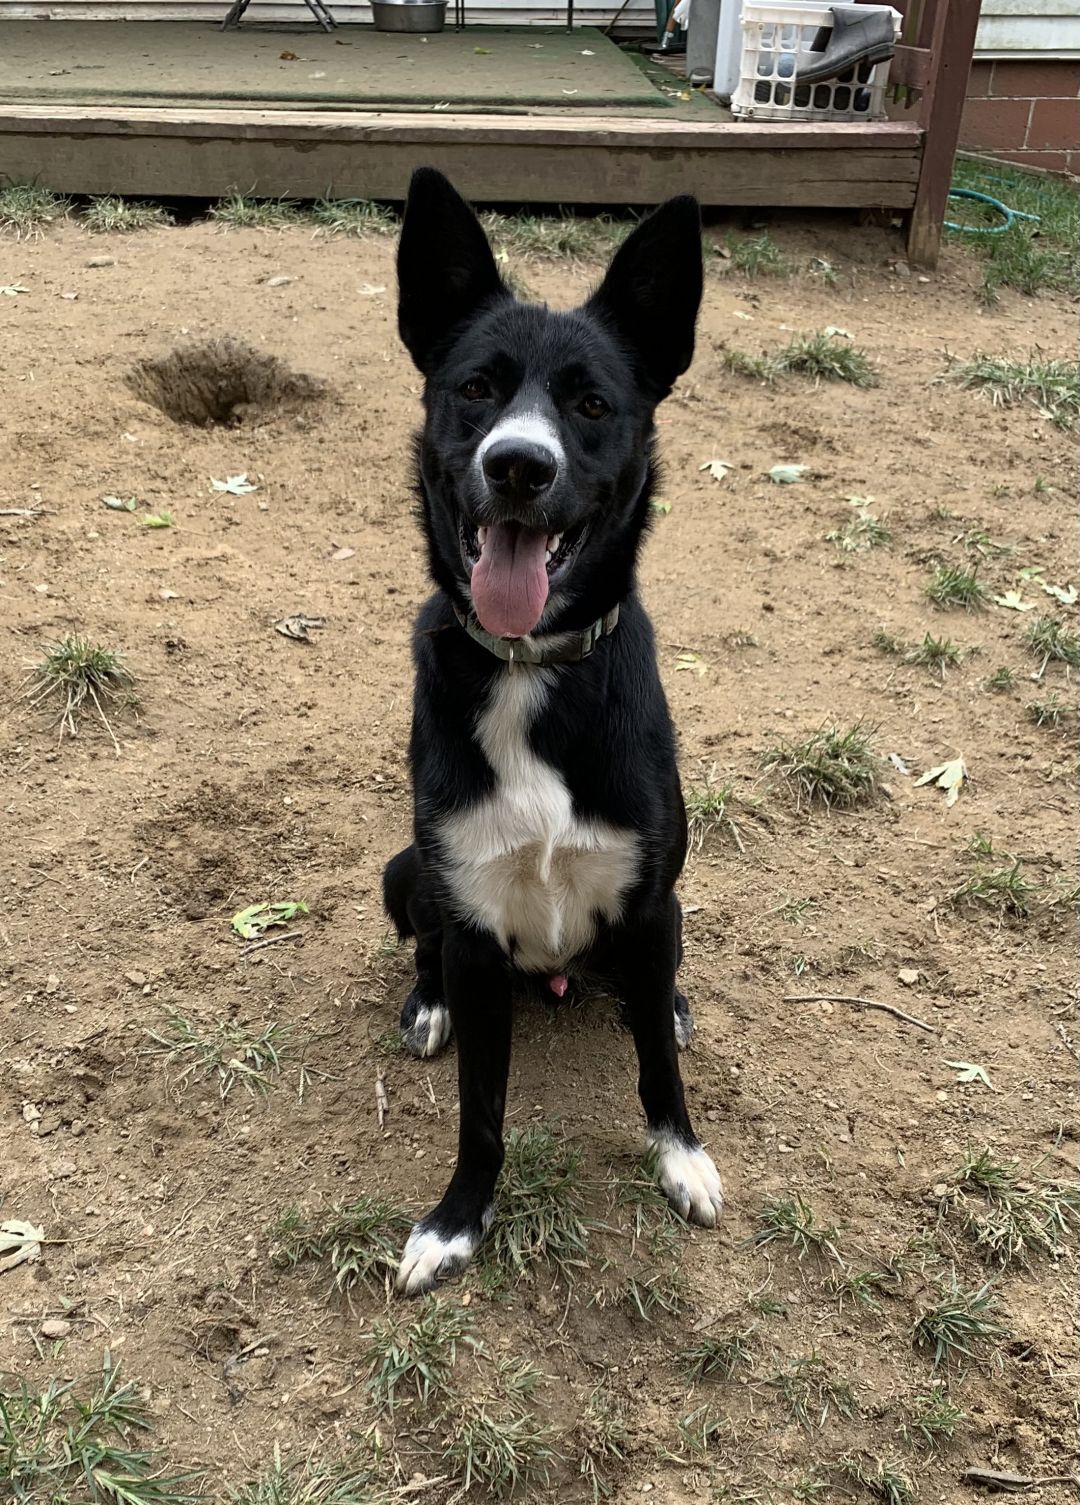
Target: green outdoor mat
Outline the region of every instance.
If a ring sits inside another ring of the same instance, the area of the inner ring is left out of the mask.
[[[375,32],[370,26],[343,26],[330,35],[312,29],[248,26],[225,32],[205,23],[0,21],[0,100],[12,103],[173,105],[310,109],[471,107],[482,109],[536,107],[567,110],[621,106],[651,113],[672,103],[628,56],[597,30],[473,27],[426,36]]]

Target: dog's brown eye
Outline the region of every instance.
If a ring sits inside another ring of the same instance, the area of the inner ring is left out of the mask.
[[[463,383],[459,390],[462,397],[469,401],[474,401],[486,399],[491,395],[490,385],[486,379],[480,376],[473,376]]]
[[[609,406],[605,400],[597,394],[589,393],[579,403],[579,411],[589,419],[596,420],[606,416],[610,410]]]

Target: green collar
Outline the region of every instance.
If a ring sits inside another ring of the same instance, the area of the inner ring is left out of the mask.
[[[590,655],[600,639],[611,635],[619,621],[619,605],[615,606],[603,617],[583,631],[553,634],[550,646],[544,646],[544,640],[499,638],[489,633],[481,626],[474,613],[464,614],[455,603],[453,608],[458,621],[471,638],[499,659],[513,665],[540,666],[580,662]]]

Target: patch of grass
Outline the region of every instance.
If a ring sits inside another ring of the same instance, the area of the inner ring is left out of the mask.
[[[707,1406],[703,1406],[677,1419],[677,1430],[682,1441],[692,1454],[705,1455],[714,1450],[721,1441],[730,1439],[732,1430],[730,1419],[716,1416]]]
[[[679,1315],[691,1305],[692,1295],[688,1280],[679,1265],[666,1264],[656,1268],[637,1272],[627,1277],[614,1296],[615,1305],[633,1308],[642,1321],[649,1323],[658,1312]]]
[[[169,225],[174,222],[173,217],[163,206],[149,202],[125,199],[115,196],[92,198],[82,214],[82,223],[92,233],[127,233]]]
[[[842,381],[860,388],[871,388],[879,385],[879,375],[866,353],[849,341],[820,331],[796,336],[779,356],[786,370],[807,376],[815,380]]]
[[[47,227],[66,216],[71,208],[71,200],[35,184],[12,184],[0,189],[0,234],[9,233],[16,239],[36,239],[42,237]]]
[[[1080,1184],[1040,1178],[1034,1171],[1023,1175],[1017,1161],[1000,1162],[988,1148],[967,1156],[962,1165],[946,1179],[945,1190],[939,1197],[939,1216],[957,1217],[983,1256],[1002,1267],[1027,1261],[1036,1253],[1058,1256],[1080,1228]]]
[[[847,808],[876,799],[879,791],[881,761],[873,746],[874,728],[859,722],[849,728],[822,727],[799,740],[777,737],[774,745],[761,757],[764,768],[782,779],[794,794],[797,808],[820,803],[828,807]]]
[[[1054,174],[1033,172],[1022,167],[995,161],[992,166],[981,160],[960,156],[954,166],[953,181],[955,185],[986,193],[1008,204],[1016,210],[1038,216],[1038,233],[1049,243],[1071,249],[1080,249],[1080,195],[1075,184]],[[974,202],[953,200],[949,207],[949,218],[958,219],[962,210],[965,223],[1000,224],[999,214]],[[972,237],[947,231],[954,239],[983,250],[982,241],[996,237]]]
[[[871,640],[871,645],[882,652],[891,655],[901,655],[905,650],[905,642],[896,636],[881,629],[876,632]]]
[[[755,1331],[753,1327],[703,1335],[680,1355],[679,1363],[688,1381],[693,1382],[709,1379],[731,1380],[740,1368],[754,1369],[754,1353],[749,1343]]]
[[[860,1408],[849,1384],[831,1374],[821,1357],[814,1353],[791,1360],[787,1369],[770,1378],[768,1384],[780,1391],[790,1418],[808,1431],[822,1428],[833,1411],[850,1420],[860,1416]]]
[[[457,1358],[458,1345],[467,1346],[475,1352],[483,1351],[481,1342],[473,1335],[471,1317],[466,1309],[435,1297],[428,1297],[418,1311],[411,1307],[398,1307],[371,1326],[361,1352],[362,1361],[371,1366],[367,1389],[377,1404],[393,1411],[400,1388],[423,1404],[448,1392]]]
[[[944,1387],[936,1383],[929,1391],[918,1394],[914,1398],[903,1427],[904,1436],[913,1446],[921,1446],[931,1451],[942,1451],[954,1438],[957,1430],[966,1419],[964,1411],[953,1403]]]
[[[944,680],[946,668],[959,666],[965,651],[952,640],[946,637],[936,637],[927,631],[922,642],[909,650],[905,657],[907,662],[925,667],[936,673]]]
[[[1026,631],[1027,644],[1034,656],[1041,660],[1039,672],[1040,678],[1050,661],[1059,661],[1070,667],[1080,667],[1080,635],[1068,629],[1057,619],[1047,616],[1039,616],[1028,623]]]
[[[987,261],[979,297],[984,306],[993,307],[999,302],[998,291],[1001,287],[1010,287],[1030,298],[1043,291],[1061,289],[1071,286],[1077,267],[1077,257],[1070,252],[1047,244],[1031,226],[1015,223],[1001,234],[987,237]]]
[[[924,592],[932,603],[940,608],[972,610],[984,608],[988,603],[988,591],[978,578],[976,569],[939,564],[935,565]]]
[[[891,531],[881,520],[871,514],[864,512],[846,522],[842,528],[831,531],[824,536],[826,540],[834,543],[843,552],[862,552],[890,543],[892,536]]]
[[[913,1480],[896,1464],[887,1460],[849,1457],[841,1460],[840,1471],[847,1479],[867,1490],[886,1505],[914,1505],[916,1490]]]
[[[273,1265],[288,1269],[308,1260],[329,1264],[335,1289],[348,1293],[358,1284],[375,1293],[396,1270],[402,1238],[412,1223],[403,1211],[378,1195],[364,1195],[351,1202],[338,1203],[317,1213],[304,1213],[295,1207],[286,1210],[274,1232],[270,1255]]]
[[[1074,708],[1061,700],[1056,692],[1051,692],[1044,700],[1029,702],[1025,709],[1029,718],[1039,728],[1059,729],[1063,723],[1074,714]]]
[[[1008,692],[1015,688],[1017,680],[1016,672],[1008,666],[999,666],[986,682],[986,687],[996,693],[1003,693]]]
[[[587,1261],[587,1232],[582,1216],[581,1155],[577,1147],[557,1135],[546,1125],[537,1125],[512,1130],[506,1139],[504,1164],[496,1194],[494,1216],[487,1245],[488,1261],[518,1278],[540,1263],[550,1264],[568,1284]]]
[[[895,1271],[856,1271],[848,1269],[839,1274],[833,1274],[828,1280],[828,1288],[838,1299],[839,1307],[842,1312],[845,1301],[850,1301],[855,1305],[872,1312],[881,1312],[881,1307],[876,1295],[889,1286],[895,1292],[900,1284]]]
[[[598,1386],[591,1394],[576,1429],[575,1450],[580,1459],[578,1473],[591,1493],[594,1504],[611,1495],[614,1486],[608,1471],[626,1462],[630,1436],[617,1400],[602,1386]]]
[[[16,1387],[0,1389],[0,1482],[7,1486],[16,1505],[77,1505],[183,1505],[204,1497],[199,1486],[201,1474],[168,1475],[163,1472],[161,1453],[147,1441],[153,1424],[135,1382],[120,1383],[120,1367],[106,1350],[100,1377],[89,1386],[50,1380],[42,1391],[31,1390],[24,1380]]]
[[[787,1245],[796,1251],[800,1259],[809,1254],[831,1258],[842,1265],[842,1260],[838,1248],[839,1232],[834,1226],[819,1227],[812,1210],[798,1194],[789,1198],[772,1199],[766,1203],[751,1241],[756,1248],[764,1248],[771,1244]]]
[[[997,1302],[988,1283],[976,1289],[959,1286],[954,1270],[949,1286],[940,1293],[940,1299],[922,1311],[913,1328],[913,1346],[932,1352],[934,1368],[967,1359],[974,1361],[994,1355],[997,1344],[1006,1336],[1006,1331],[996,1318]]]
[[[120,653],[74,633],[45,648],[43,658],[34,666],[28,680],[25,695],[33,709],[47,705],[57,708],[61,742],[65,734],[76,738],[85,717],[93,711],[99,717],[118,752],[119,746],[106,712],[138,706],[134,677],[126,666]]]
[[[727,236],[726,245],[728,253],[727,263],[730,268],[750,278],[765,277],[787,277],[793,274],[794,268],[775,241],[765,232],[755,237],[740,238]]]
[[[735,800],[733,780],[720,785],[712,784],[711,779],[705,786],[688,788],[685,795],[688,843],[691,853],[701,852],[707,838],[715,834],[725,836],[735,843],[741,853],[744,849],[740,828],[732,817],[731,808]]]
[[[547,1485],[552,1464],[560,1460],[553,1430],[538,1420],[527,1404],[541,1376],[530,1365],[512,1361],[499,1367],[498,1393],[483,1395],[465,1402],[455,1413],[444,1418],[450,1429],[443,1453],[444,1461],[454,1469],[463,1491],[468,1491],[475,1483],[501,1500],[531,1485]]]
[[[301,212],[296,204],[280,199],[258,199],[233,190],[209,208],[209,217],[227,229],[279,229],[303,222]]]
[[[755,355],[737,349],[725,348],[721,354],[722,363],[727,369],[735,374],[771,385],[785,371],[779,355]]]
[[[275,1443],[273,1462],[267,1470],[228,1494],[229,1505],[387,1505],[397,1495],[380,1481],[368,1463],[356,1457],[333,1461],[317,1455],[315,1451],[302,1458],[283,1460],[279,1445]],[[124,1498],[118,1495],[116,1505],[126,1505]]]
[[[225,1020],[205,1028],[198,1026],[173,1008],[167,1008],[161,1028],[146,1032],[154,1044],[147,1049],[154,1054],[165,1054],[178,1068],[176,1079],[179,1085],[217,1078],[220,1097],[224,1101],[236,1086],[241,1086],[251,1096],[266,1097],[280,1074],[282,1057],[290,1048],[290,1028],[272,1021],[259,1027],[241,1021]]]
[[[1030,401],[1060,429],[1071,429],[1080,417],[1080,361],[1046,358],[1034,352],[1025,360],[994,357],[979,353],[969,361],[956,362],[950,366],[946,375],[964,387],[988,394],[995,406],[1010,406]]]
[[[1030,900],[1037,887],[1025,877],[1021,860],[1014,857],[1008,866],[974,874],[949,893],[948,900],[955,904],[970,904],[998,910],[1019,918],[1027,917],[1030,912]]]
[[[633,228],[633,221],[620,221],[606,215],[555,214],[551,215],[507,214],[491,211],[481,215],[481,222],[496,251],[504,249],[511,254],[541,259],[594,261],[610,255]]]
[[[400,217],[389,207],[372,200],[356,199],[338,200],[323,198],[311,205],[308,213],[317,226],[328,235],[339,235],[362,237],[370,235],[389,236],[397,233],[401,224]]]

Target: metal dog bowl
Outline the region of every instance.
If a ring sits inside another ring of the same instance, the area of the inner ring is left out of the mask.
[[[384,32],[429,33],[441,32],[444,28],[447,0],[370,0],[375,29]]]

